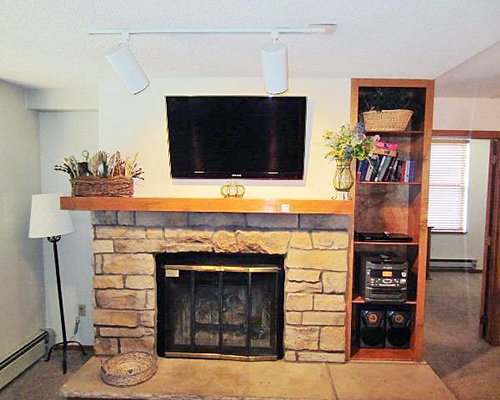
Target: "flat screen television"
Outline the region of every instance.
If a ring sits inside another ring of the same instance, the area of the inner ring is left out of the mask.
[[[304,168],[306,109],[306,97],[210,96],[167,96],[166,102],[171,174],[172,178],[225,179],[231,178],[248,179],[270,179],[299,180],[303,178]]]

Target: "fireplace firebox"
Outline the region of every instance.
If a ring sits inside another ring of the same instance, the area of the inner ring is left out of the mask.
[[[249,254],[182,253],[165,253],[156,256],[157,268],[158,333],[157,348],[159,356],[172,357],[217,358],[245,360],[275,360],[283,357],[283,292],[284,280],[283,257],[274,255]]]

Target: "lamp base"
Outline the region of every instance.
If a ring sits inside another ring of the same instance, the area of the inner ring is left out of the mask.
[[[45,363],[49,361],[53,350],[55,350],[57,347],[62,346],[63,355],[62,360],[62,366],[63,374],[66,374],[67,370],[67,354],[68,344],[74,344],[78,345],[82,353],[82,355],[86,355],[86,353],[83,346],[80,342],[76,341],[65,341],[54,344],[51,348],[50,348],[45,359]],[[73,347],[75,346],[70,346]]]

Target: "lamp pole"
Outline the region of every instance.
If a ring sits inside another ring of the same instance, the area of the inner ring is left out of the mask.
[[[59,308],[61,325],[62,333],[62,342],[57,343],[52,346],[49,351],[47,355],[46,361],[49,361],[53,349],[61,344],[63,347],[62,364],[63,374],[66,374],[67,370],[67,348],[68,343],[74,343],[79,345],[81,351],[84,356],[86,354],[82,345],[82,344],[76,341],[67,341],[67,337],[66,330],[64,310],[62,290],[60,275],[59,263],[58,254],[57,243],[61,238],[60,234],[59,236],[54,236],[46,238],[53,245],[53,249],[55,266]]]

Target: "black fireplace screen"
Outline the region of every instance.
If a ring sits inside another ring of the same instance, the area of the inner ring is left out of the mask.
[[[283,261],[282,257],[254,255],[177,253],[158,255],[158,355],[225,358],[260,359],[276,359],[282,357],[283,309]]]

